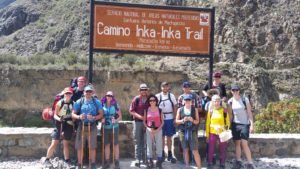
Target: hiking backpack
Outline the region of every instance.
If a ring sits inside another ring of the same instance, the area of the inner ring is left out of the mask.
[[[159,101],[158,105],[160,105],[161,102],[165,101],[170,100],[170,101],[172,105],[172,110],[174,108],[174,104],[171,98],[171,94],[172,93],[168,92],[168,99],[164,100],[162,100],[162,95],[160,92],[159,97]]]

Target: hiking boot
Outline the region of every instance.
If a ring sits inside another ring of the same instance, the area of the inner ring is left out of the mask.
[[[120,169],[120,165],[119,160],[116,160],[115,163],[115,169]]]
[[[247,164],[246,167],[246,169],[254,169],[254,165],[252,164]]]
[[[156,168],[158,169],[162,169],[162,161],[160,160],[159,159],[156,163]]]
[[[212,164],[208,164],[207,167],[207,169],[213,169],[213,165]]]
[[[176,160],[173,156],[171,151],[168,152],[168,156],[167,160],[170,161],[172,162],[170,163],[174,163],[172,164],[176,163]]]
[[[147,163],[147,169],[150,169],[154,167],[154,164],[152,158],[150,158]]]
[[[91,169],[97,169],[96,164],[94,163],[91,164]]]
[[[225,165],[224,164],[220,164],[220,165],[219,169],[225,169]]]
[[[140,167],[140,160],[136,159],[134,163],[136,167]]]
[[[51,168],[53,166],[49,159],[46,159],[43,164],[44,167],[47,168]]]
[[[234,164],[232,169],[241,169],[243,166],[241,161],[236,160]]]
[[[109,169],[110,165],[109,160],[105,160],[104,165],[103,167],[102,165],[102,169]]]

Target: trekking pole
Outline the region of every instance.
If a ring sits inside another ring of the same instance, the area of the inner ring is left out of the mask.
[[[103,122],[101,128],[102,126],[102,169],[104,166],[104,125]]]
[[[114,125],[113,123],[112,134],[112,161],[113,169],[115,169],[115,161],[114,163],[115,159],[114,154],[115,156],[114,150],[115,152],[114,145]]]
[[[82,136],[81,134],[82,139],[81,137],[82,144],[81,151],[81,160],[80,158],[81,162],[81,169],[83,168],[83,164],[84,150],[84,127],[85,129],[84,125],[84,121],[82,121],[82,128],[81,132]]]
[[[91,133],[90,128],[91,126],[89,121],[88,123],[88,141],[89,139],[88,147],[89,145],[88,149],[89,153],[88,151],[89,157],[89,168],[91,168],[91,156],[90,158],[91,152]]]

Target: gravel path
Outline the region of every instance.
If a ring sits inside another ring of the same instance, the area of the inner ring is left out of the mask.
[[[300,158],[258,158],[260,159],[255,159],[254,163],[257,169],[300,169]],[[0,169],[42,169],[41,160],[37,159],[4,159],[6,160],[1,159],[0,162]],[[163,164],[163,168],[166,169],[182,169],[185,167],[179,162],[175,163],[177,164],[172,164],[168,162],[164,162]],[[134,167],[133,161],[130,159],[124,159],[122,160],[121,161],[121,168],[124,169],[131,168],[136,169],[140,169],[136,167]],[[229,169],[231,168],[233,161],[228,160],[226,164],[226,168]],[[206,165],[204,162],[202,169],[206,169]],[[143,164],[140,168],[146,168]],[[214,167],[217,169],[217,165]]]

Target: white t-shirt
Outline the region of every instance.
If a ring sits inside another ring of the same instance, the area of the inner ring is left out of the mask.
[[[245,106],[242,100],[242,96],[239,100],[237,100],[232,97],[232,98],[228,100],[228,104],[231,105],[232,103],[233,117],[233,122],[241,124],[249,124],[249,120],[247,111]],[[246,105],[249,104],[249,100],[246,96],[245,99]]]
[[[174,112],[171,101],[169,99],[168,94],[169,93],[165,94],[162,92],[157,94],[156,95],[157,99],[158,97],[158,103],[161,102],[160,105],[159,103],[159,108],[161,109],[164,114],[164,120],[167,120],[174,119],[173,114],[173,110]],[[170,93],[170,98],[172,101],[174,105],[174,107],[177,103],[176,99],[174,95],[175,94]],[[161,101],[160,100],[161,97]]]

